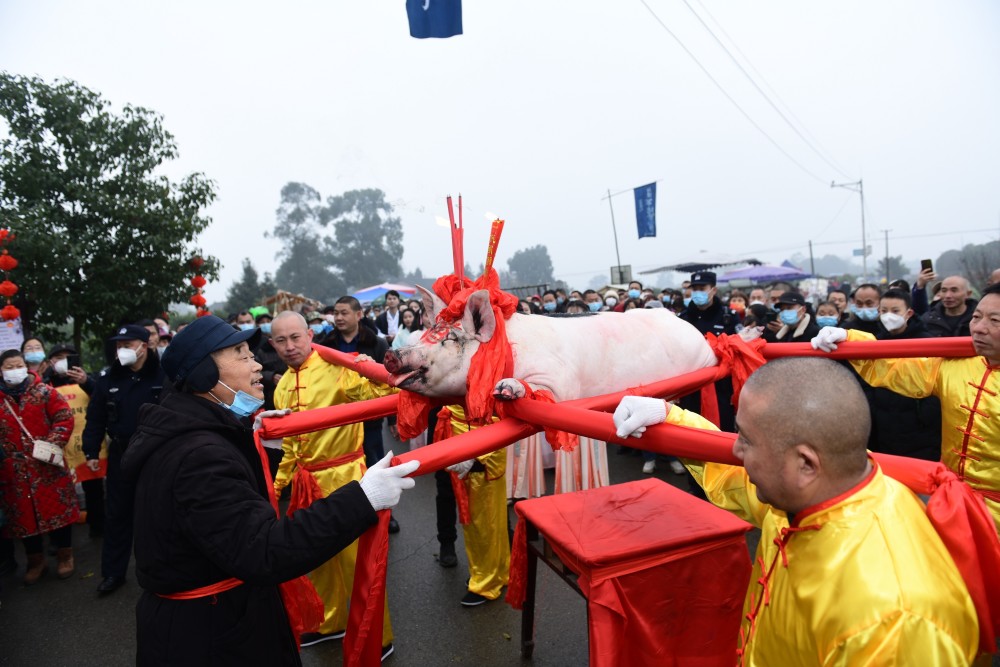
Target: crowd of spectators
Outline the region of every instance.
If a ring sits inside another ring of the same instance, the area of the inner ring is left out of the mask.
[[[64,448],[74,432],[81,437],[86,468],[99,475],[81,483],[91,537],[105,539],[99,594],[106,595],[123,585],[132,545],[130,488],[118,477],[119,460],[135,429],[141,405],[157,402],[166,385],[158,362],[175,334],[166,315],[124,324],[107,338],[108,365],[91,373],[84,369],[78,349],[64,342],[47,349],[44,340],[28,335],[20,348],[0,353],[0,399],[5,403],[0,413],[0,508],[6,521],[0,541],[0,575],[15,568],[13,539],[23,540],[27,561],[24,584],[35,584],[48,570],[41,540],[46,533],[57,552],[57,575],[63,579],[74,573],[70,528],[81,514],[77,494],[73,493],[73,470],[44,463],[33,457],[32,442],[41,439]],[[883,340],[968,335],[977,300],[967,278],[949,275],[942,280],[929,268],[920,273],[912,286],[900,279],[884,286],[872,283],[833,287],[824,294],[814,294],[783,281],[741,289],[723,289],[713,271],[696,272],[678,288],[656,289],[636,281],[602,290],[551,289],[519,300],[518,311],[524,315],[569,317],[622,312],[638,308],[663,309],[690,323],[705,335],[735,334],[749,327],[759,327],[767,343],[809,342],[826,326],[861,331]],[[396,291],[388,291],[382,305],[363,305],[349,295],[328,306],[302,309],[313,343],[346,352],[365,354],[380,362],[388,349],[411,345],[432,323],[420,299],[403,299]],[[912,398],[861,381],[872,416],[869,450],[932,460],[941,459],[941,405],[937,397]],[[262,366],[266,410],[274,409],[275,388],[289,369],[271,339],[272,314],[262,307],[246,308],[227,319],[237,329],[260,329],[261,335],[253,354]],[[364,453],[369,466],[383,457],[382,420],[373,420],[364,426]],[[727,378],[716,383],[721,429],[733,432],[732,383]],[[82,410],[71,409],[64,396],[68,389],[91,399]],[[680,399],[680,406],[698,413],[700,396],[693,394]],[[643,453],[643,473],[655,472],[657,457]],[[282,452],[268,449],[272,476],[278,469]],[[667,461],[677,475],[689,474],[677,460]],[[1000,269],[991,275],[991,284],[1000,278]],[[390,434],[398,435],[390,418]],[[393,518],[391,532],[400,529]]]

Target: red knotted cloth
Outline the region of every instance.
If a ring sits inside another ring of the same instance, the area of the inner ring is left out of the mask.
[[[546,427],[544,430],[546,439],[554,450],[573,451],[579,444],[579,436],[573,433]],[[556,404],[557,402],[550,391],[541,389],[533,390],[525,380],[519,380],[525,390],[525,394],[523,398],[549,404]],[[502,401],[497,404],[498,413],[501,418],[506,418],[510,416],[507,408],[511,403]]]
[[[311,581],[305,574],[296,578],[279,584],[279,589],[291,629],[297,645],[304,633],[317,631],[324,618],[324,604]],[[268,462],[260,441],[260,429],[254,432],[255,446],[263,468],[265,485],[267,488],[269,500],[278,517],[280,513]]]
[[[464,483],[455,472],[448,471],[457,507],[459,522],[463,525],[468,525],[471,521],[470,503],[467,489]],[[449,407],[445,406],[439,411],[436,427],[434,433],[434,442],[440,442],[453,436],[451,422],[453,415]]]
[[[505,323],[516,310],[519,298],[500,289],[499,275],[491,268],[474,282],[451,275],[443,276],[434,282],[433,291],[448,305],[436,315],[438,325],[461,326],[469,296],[478,291],[487,290],[495,321],[495,331],[488,341],[482,342],[472,358],[466,383],[467,393],[465,399],[466,415],[470,421],[486,422],[492,417],[494,410],[493,390],[498,381],[513,373],[513,355],[507,336]],[[400,395],[397,426],[402,440],[414,437],[425,429],[431,405],[430,398],[403,390]]]

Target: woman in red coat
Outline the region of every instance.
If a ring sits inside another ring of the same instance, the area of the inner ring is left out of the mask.
[[[72,432],[74,420],[70,407],[58,392],[29,372],[22,354],[17,350],[9,350],[0,355],[0,463],[0,506],[6,517],[3,536],[21,538],[24,544],[28,565],[24,580],[25,584],[34,584],[47,570],[43,550],[42,535],[47,532],[58,551],[57,575],[64,579],[72,576],[74,568],[70,531],[79,514],[74,485],[70,474],[65,468],[42,462],[32,457],[33,440],[44,440],[64,448]]]

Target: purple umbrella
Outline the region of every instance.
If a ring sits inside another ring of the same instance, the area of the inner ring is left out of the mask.
[[[728,282],[734,280],[749,280],[753,282],[763,282],[777,280],[797,280],[811,277],[811,275],[793,267],[765,265],[753,266],[728,272],[718,278],[718,282]]]

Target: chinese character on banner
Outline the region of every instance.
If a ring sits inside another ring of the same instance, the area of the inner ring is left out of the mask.
[[[446,38],[462,34],[462,15],[461,0],[406,0],[406,6],[411,36],[415,38]]]
[[[655,204],[656,206],[656,182],[634,188],[638,234],[639,239],[646,237],[656,237]]]

